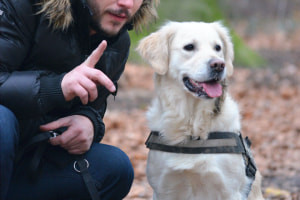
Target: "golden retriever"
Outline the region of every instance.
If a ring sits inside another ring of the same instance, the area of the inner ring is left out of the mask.
[[[149,62],[155,72],[154,82],[155,86],[155,97],[147,113],[147,118],[150,130],[159,132],[159,139],[162,144],[173,147],[188,144],[191,140],[194,144],[206,142],[211,132],[229,132],[239,135],[241,130],[239,109],[236,103],[228,93],[226,79],[233,74],[233,47],[228,30],[219,22],[210,23],[198,22],[169,22],[157,31],[142,39],[136,49],[144,59]],[[147,164],[147,178],[154,192],[153,198],[157,200],[250,200],[263,200],[261,189],[261,176],[257,170],[256,175],[252,180],[246,174],[246,161],[243,154],[231,153],[181,153],[167,152],[150,148]]]

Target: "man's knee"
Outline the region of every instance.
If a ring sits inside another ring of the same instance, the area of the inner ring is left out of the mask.
[[[123,151],[116,147],[108,145],[102,144],[94,144],[96,145],[92,145],[91,150],[88,155],[88,157],[93,157],[92,160],[97,161],[96,165],[101,168],[106,168],[109,173],[115,175],[113,176],[118,176],[118,178],[129,178],[129,179],[133,177],[133,168],[131,163],[128,157]]]
[[[0,106],[0,139],[2,148],[0,149],[4,152],[7,147],[8,149],[6,150],[12,150],[11,148],[16,145],[17,145],[19,136],[18,135],[18,122],[14,114],[7,108],[1,105]]]
[[[4,106],[0,104],[0,122],[1,124],[6,123],[11,123],[16,125],[17,124],[17,120],[14,114],[11,110]],[[2,128],[1,126],[0,128]]]
[[[112,147],[110,154],[111,157],[108,157],[108,164],[110,167],[112,176],[114,176],[119,179],[119,181],[126,185],[126,184],[131,185],[133,178],[134,174],[132,165],[128,157],[123,151],[116,147]]]
[[[18,123],[16,118],[12,112],[7,108],[1,105],[0,106],[0,182],[6,183],[7,184],[0,185],[0,199],[5,199],[6,193],[8,189],[8,185],[9,185],[13,168],[13,161],[17,147],[19,135],[18,137]]]
[[[111,190],[113,194],[119,197],[114,196],[114,199],[120,199],[126,196],[130,189],[134,178],[134,173],[132,165],[127,155],[121,150],[119,148],[103,144],[97,144],[93,145],[90,152],[94,152],[91,154],[96,154],[97,151],[99,154],[95,156],[97,161],[94,166],[95,167],[104,174],[97,176],[101,180],[96,180],[101,183],[101,187],[108,187],[105,189]],[[105,177],[105,180],[101,179],[101,177]]]

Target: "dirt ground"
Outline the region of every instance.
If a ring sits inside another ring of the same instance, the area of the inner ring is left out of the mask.
[[[263,176],[263,191],[266,199],[287,200],[300,200],[300,109],[299,105],[300,99],[300,64],[299,37],[295,37],[294,42],[290,42],[291,36],[274,35],[269,37],[263,36],[259,39],[247,38],[248,44],[254,48],[260,47],[260,53],[269,60],[269,67],[261,69],[236,68],[234,74],[229,83],[230,92],[239,104],[242,116],[242,131],[244,136],[248,136],[252,141],[253,152],[257,165]],[[128,154],[134,167],[135,177],[132,188],[126,199],[131,200],[151,199],[152,191],[145,178],[146,161],[148,151],[144,144],[149,132],[144,114],[153,96],[152,68],[143,66],[137,66],[128,64],[124,75],[121,79],[119,92],[115,100],[109,98],[109,105],[105,120],[107,130],[103,142],[117,146]]]

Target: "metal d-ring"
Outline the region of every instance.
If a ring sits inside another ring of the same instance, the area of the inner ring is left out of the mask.
[[[49,131],[51,135],[51,138],[55,138],[56,137],[60,135],[56,132],[54,131],[53,131]]]
[[[77,162],[79,161],[76,160],[73,165],[74,170],[79,173],[80,173],[84,170],[89,168],[89,162],[85,159],[82,160],[85,161],[86,165],[86,168],[82,169],[81,170],[76,167],[76,163],[78,166]]]

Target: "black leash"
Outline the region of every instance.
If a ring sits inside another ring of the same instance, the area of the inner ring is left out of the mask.
[[[29,163],[29,167],[28,168],[31,180],[35,180],[36,179],[39,173],[39,168],[42,157],[47,147],[48,143],[47,143],[50,138],[55,137],[59,134],[58,133],[53,131],[48,131],[46,132],[40,133],[32,138],[23,148],[19,150],[17,155],[15,159],[16,163],[18,163],[26,153],[33,151],[31,159]]]
[[[34,151],[32,159],[30,160],[29,167],[30,173],[33,179],[37,178],[39,170],[40,163],[42,159],[42,157],[47,147],[49,139],[57,136],[63,133],[66,129],[67,128],[63,128],[53,131],[49,131],[41,133],[40,133],[32,138],[23,149],[20,150],[19,153],[16,158],[17,162],[21,160],[22,156],[26,153],[32,151]],[[77,173],[80,173],[83,178],[85,185],[86,186],[92,200],[100,200],[99,194],[94,181],[88,170],[89,166],[89,164],[88,160],[84,158],[84,155],[79,155],[75,156],[75,160],[73,165],[74,169]]]
[[[75,162],[74,163],[74,170],[82,175],[84,181],[90,195],[92,199],[93,200],[100,200],[100,198],[96,187],[95,184],[94,180],[91,176],[88,170],[89,166],[89,162],[81,156],[78,156]]]

